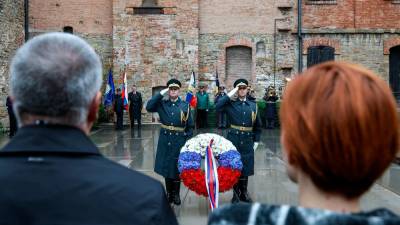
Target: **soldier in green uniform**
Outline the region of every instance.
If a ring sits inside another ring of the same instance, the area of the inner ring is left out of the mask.
[[[224,96],[220,98],[216,104],[216,110],[219,112],[226,112],[226,113],[231,124],[226,138],[233,143],[241,155],[241,159],[243,163],[243,168],[241,176],[238,183],[234,187],[234,192],[232,200],[232,203],[236,203],[240,201],[248,202],[252,201],[247,190],[249,176],[254,175],[254,151],[257,147],[260,139],[261,129],[261,121],[258,114],[257,105],[255,101],[250,100],[246,97],[248,90],[248,81],[244,79],[239,79],[234,82],[234,89]],[[231,99],[235,94],[237,94],[237,98]]]
[[[178,159],[181,147],[185,144],[186,140],[192,137],[194,125],[190,111],[190,107],[188,103],[181,100],[179,96],[180,92],[181,84],[177,79],[172,79],[167,82],[167,88],[161,91],[150,99],[147,104],[146,109],[149,112],[157,112],[160,118],[161,124],[160,134],[158,144],[154,171],[164,177],[166,186],[168,201],[180,206],[181,202],[179,193],[180,189],[180,183],[179,172],[177,166]],[[165,100],[164,95],[168,95]]]

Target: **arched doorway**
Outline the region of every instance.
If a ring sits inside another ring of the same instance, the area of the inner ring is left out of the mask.
[[[226,49],[226,71],[225,84],[232,84],[237,79],[242,78],[246,79],[250,81],[252,73],[252,48],[244,46],[233,46]]]
[[[317,64],[327,61],[334,60],[334,56],[335,50],[333,47],[327,46],[312,46],[307,49],[307,67],[310,67]]]
[[[397,101],[399,102],[400,100],[400,45],[398,46],[393,47],[390,49],[389,62],[389,80],[390,86]]]

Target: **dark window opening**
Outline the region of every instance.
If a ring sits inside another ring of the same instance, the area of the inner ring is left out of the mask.
[[[317,64],[328,61],[334,60],[335,55],[334,57],[335,50],[333,47],[327,46],[313,46],[308,48],[307,57],[307,67],[310,67]]]
[[[244,46],[232,46],[234,47],[230,47],[226,48],[226,74],[225,81],[232,81],[232,83],[237,79],[242,78],[246,79],[250,81],[251,80],[252,70],[252,48]]]
[[[399,102],[400,100],[400,45],[398,46],[393,47],[390,49],[389,62],[389,83],[397,102]]]
[[[158,6],[157,0],[143,0],[141,7],[134,7],[134,14],[164,14],[164,12],[163,8]]]
[[[164,14],[164,12],[163,8],[157,7],[135,7],[134,10],[134,14]]]
[[[69,26],[65,26],[63,29],[63,32],[73,34],[73,27]]]

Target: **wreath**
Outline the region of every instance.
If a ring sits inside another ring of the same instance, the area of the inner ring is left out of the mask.
[[[180,177],[184,185],[199,195],[208,197],[208,193],[205,178],[205,173],[202,167],[202,159],[205,158],[207,147],[211,147],[213,155],[216,161],[219,184],[219,192],[224,192],[230,190],[238,182],[243,166],[240,154],[232,143],[223,137],[216,134],[206,133],[204,134],[200,134],[187,141],[181,149],[178,161],[178,169],[180,173]]]

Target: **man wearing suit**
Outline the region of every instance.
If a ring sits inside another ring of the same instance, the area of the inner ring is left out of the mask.
[[[114,99],[114,111],[116,114],[117,119],[116,124],[116,130],[123,130],[123,119],[124,105],[124,101],[121,95],[121,89],[119,88],[115,91],[117,92]]]
[[[133,85],[132,88],[132,93],[131,91],[128,95],[129,105],[129,112],[131,124],[131,129],[135,128],[134,127],[134,121],[137,120],[138,125],[138,129],[142,128],[141,127],[141,114],[142,108],[143,106],[141,93],[137,91],[136,85]]]
[[[0,224],[84,224],[88,225],[109,224],[177,224],[176,219],[167,201],[163,187],[158,181],[120,165],[102,156],[98,149],[88,137],[91,127],[95,121],[101,100],[100,88],[102,81],[101,61],[93,49],[79,37],[63,33],[47,33],[33,38],[17,51],[11,66],[11,93],[18,122],[21,126],[17,134],[0,152],[0,181],[3,191],[0,192]]]
[[[17,123],[13,110],[13,106],[12,101],[10,97],[11,96],[7,96],[6,103],[6,105],[9,117],[10,129],[9,136],[10,138],[14,136],[17,130]]]

